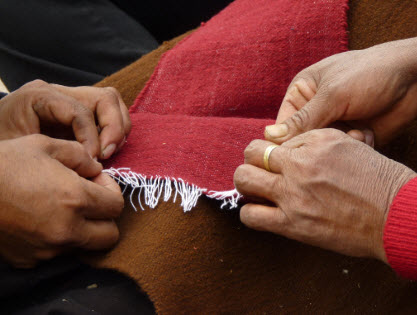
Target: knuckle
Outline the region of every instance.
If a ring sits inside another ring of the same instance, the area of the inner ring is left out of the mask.
[[[77,185],[73,193],[73,199],[75,203],[72,208],[76,211],[81,211],[85,209],[89,206],[89,201],[86,193],[84,188],[84,184],[82,182],[81,185]]]
[[[254,155],[258,148],[262,145],[263,141],[264,140],[256,139],[254,140],[252,140],[249,145],[245,148],[244,153],[245,163],[253,158]]]
[[[330,128],[325,128],[327,129],[323,129],[315,130],[311,131],[311,135],[315,141],[323,143],[328,143],[341,140],[341,139],[345,138],[346,134],[339,130]]]
[[[111,87],[106,87],[102,89],[103,97],[106,98],[107,98],[112,101],[112,104],[117,105],[118,105],[119,94],[117,90],[115,88]]]
[[[248,205],[241,207],[240,215],[240,219],[242,223],[251,228],[258,230],[262,229],[263,227],[260,220],[259,221],[259,216],[257,212],[253,210],[255,209],[249,205]]]
[[[71,141],[72,150],[82,155],[84,156],[82,157],[86,157],[86,155],[88,155],[87,151],[83,145],[83,144],[77,141]]]
[[[105,87],[104,89],[111,93],[112,94],[118,96],[119,94],[118,90],[116,88],[112,87]]]
[[[239,166],[238,166],[234,174],[234,181],[235,187],[239,190],[240,187],[243,187],[247,185],[248,179],[248,169],[247,171],[248,166],[244,164]]]
[[[55,141],[55,140],[45,135],[39,134],[33,134],[26,137],[29,141],[29,143],[32,143],[37,146],[43,149],[48,152],[52,151],[54,147]]]
[[[298,131],[303,132],[311,120],[311,118],[309,112],[303,107],[295,114],[292,116],[291,120],[294,126]]]
[[[250,227],[254,226],[255,218],[254,212],[250,209],[252,209],[250,206],[246,205],[242,207],[240,211],[240,218],[241,222]]]
[[[74,178],[67,184],[67,188],[60,194],[61,203],[63,208],[68,211],[76,213],[77,212],[81,212],[89,206],[89,202],[84,183],[77,174],[73,173]]]
[[[34,88],[45,87],[49,85],[48,83],[40,79],[35,79],[37,80],[34,80],[26,84],[25,87],[32,88]]]
[[[89,108],[85,106],[81,103],[75,100],[73,101],[75,102],[71,102],[71,109],[74,117],[75,116],[83,116],[94,117],[93,113]]]
[[[67,222],[58,222],[60,223],[56,223],[52,224],[48,230],[43,232],[43,240],[48,244],[54,246],[63,246],[68,244],[72,242],[73,240],[74,232],[73,234],[74,229],[71,223]]]
[[[307,69],[303,69],[305,70],[300,71],[293,79],[289,87],[290,90],[291,88],[291,87],[304,81],[306,77],[310,77],[309,76]]]

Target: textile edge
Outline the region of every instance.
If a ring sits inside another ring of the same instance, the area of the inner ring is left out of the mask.
[[[185,212],[191,211],[196,205],[199,199],[203,194],[212,199],[222,201],[220,208],[224,208],[233,209],[238,207],[238,202],[242,196],[236,189],[228,191],[212,191],[205,188],[201,188],[193,184],[190,184],[179,178],[156,176],[149,177],[132,171],[130,168],[110,168],[102,171],[114,179],[123,186],[123,193],[124,195],[129,187],[132,189],[129,196],[131,204],[135,211],[138,211],[134,201],[136,200],[138,205],[141,210],[145,210],[144,205],[152,209],[157,206],[162,198],[165,203],[171,199],[175,203],[178,196],[181,197],[181,206]]]

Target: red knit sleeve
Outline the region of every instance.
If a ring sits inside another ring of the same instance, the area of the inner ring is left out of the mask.
[[[383,241],[387,258],[390,265],[400,276],[411,279],[417,280],[417,176],[402,187],[393,201],[385,224]]]

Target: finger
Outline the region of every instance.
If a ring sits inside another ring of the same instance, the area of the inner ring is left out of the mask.
[[[104,219],[102,220],[114,219],[120,216],[124,206],[124,200],[120,188],[115,188],[114,184],[111,185],[106,175],[101,175],[95,178],[95,182],[84,180],[84,188],[87,195],[87,201],[86,205],[82,210],[82,215],[87,219]]]
[[[284,100],[280,107],[276,121],[276,124],[280,124],[292,116],[297,112],[297,110],[293,105],[289,103]],[[270,138],[270,134],[265,131],[264,135],[266,140],[269,140]]]
[[[85,220],[79,229],[77,236],[78,240],[76,243],[78,247],[89,250],[102,250],[110,248],[116,244],[119,238],[119,232],[118,228],[116,224],[113,220]]]
[[[44,147],[49,156],[57,160],[64,165],[69,168],[73,170],[82,177],[87,178],[94,177],[100,174],[103,168],[101,164],[92,158],[88,153],[85,147],[78,142],[74,141],[70,141],[55,139],[47,137],[44,137],[45,144]]]
[[[279,124],[268,126],[266,127],[265,134],[266,139],[279,144],[284,142],[298,135],[311,130],[322,128],[337,120],[338,118],[335,113],[335,111],[324,89],[319,91],[307,104],[283,122]]]
[[[117,94],[113,88],[105,88],[104,96],[98,101],[96,111],[97,116],[100,128],[101,128],[100,136],[101,150],[101,159],[107,159],[114,154],[118,147],[124,143],[126,136],[122,111]]]
[[[113,88],[111,88],[113,93],[117,96],[122,115],[123,120],[124,132],[126,137],[130,132],[132,127],[129,113],[128,108],[123,100],[123,99],[120,93],[117,89]]]
[[[271,142],[267,141],[258,140],[254,140],[247,146],[244,152],[245,164],[250,164],[259,168],[265,169],[265,162],[264,160],[266,151],[268,147],[275,144]],[[276,173],[282,173],[283,162],[289,159],[289,147],[277,146],[270,152],[268,160],[268,164],[271,172]]]
[[[288,119],[304,106],[313,98],[316,93],[317,89],[316,84],[313,78],[308,76],[304,78],[295,78],[293,82],[290,85],[287,91],[279,110],[278,115],[276,120],[276,124],[280,124]],[[265,138],[270,141],[270,137],[269,133],[265,132]]]
[[[362,131],[355,129],[349,131],[346,133],[354,139],[365,143],[366,139],[365,140],[365,135]]]
[[[100,173],[99,175],[93,178],[92,179],[93,182],[106,188],[117,193],[121,193],[121,191],[120,187],[115,180],[111,178],[108,174],[104,173]]]
[[[72,96],[77,99],[95,113],[98,121],[101,132],[99,137],[101,150],[100,154],[100,158],[105,159],[109,158],[124,142],[126,136],[130,130],[130,121],[126,107],[117,90],[111,87],[104,88],[88,87],[83,87],[71,88],[58,85],[54,85],[55,88],[62,92]],[[121,103],[123,103],[124,110],[122,107]]]
[[[248,164],[244,164],[239,166],[236,170],[234,174],[234,183],[236,188],[242,195],[250,197],[256,197],[271,201],[275,203],[280,192],[280,183],[282,180],[282,176],[268,172],[265,170]]]
[[[37,93],[33,93],[34,97],[32,103],[32,107],[35,113],[38,115],[39,119],[48,122],[61,124],[72,127],[76,139],[85,146],[89,154],[93,157],[97,156],[99,149],[99,145],[98,134],[95,123],[94,116],[91,110],[84,106],[74,98],[64,94],[60,93],[53,89],[48,87],[37,88]]]
[[[253,204],[246,204],[241,208],[240,213],[240,221],[250,228],[261,231],[266,231],[273,232],[278,234],[282,234],[285,232],[284,230],[287,225],[289,220],[279,207],[271,207],[263,205]]]
[[[281,123],[293,115],[296,111],[300,109],[308,103],[314,96],[316,92],[316,88],[314,80],[310,79],[298,79],[293,83],[291,84],[287,91],[280,108],[277,119],[277,124]]]

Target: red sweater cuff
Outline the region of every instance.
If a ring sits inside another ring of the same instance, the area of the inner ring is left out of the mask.
[[[411,279],[417,280],[417,177],[416,177],[403,186],[393,200],[387,219],[384,230],[383,242],[387,258],[390,265],[400,276]]]

